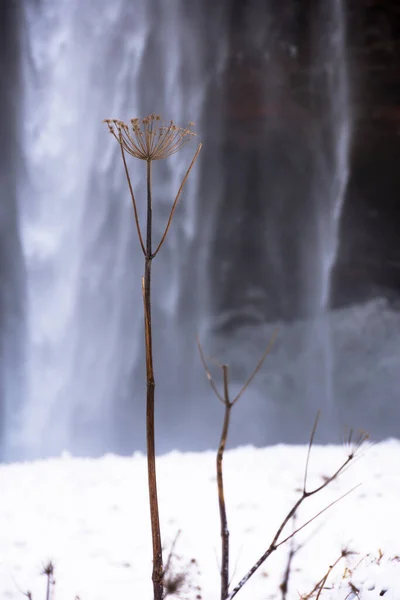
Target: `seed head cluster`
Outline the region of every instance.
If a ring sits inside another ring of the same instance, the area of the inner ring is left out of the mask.
[[[123,121],[112,119],[106,119],[109,130],[125,151],[134,157],[145,161],[160,160],[166,158],[179,151],[195,134],[191,129],[195,123],[189,122],[186,128],[179,127],[172,121],[167,125],[162,125],[161,116],[152,114],[141,119],[137,118],[131,119],[129,125]]]

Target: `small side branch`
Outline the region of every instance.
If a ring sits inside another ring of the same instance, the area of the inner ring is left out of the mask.
[[[143,238],[141,232],[136,202],[131,181],[126,161],[124,150],[122,144],[120,144],[122,157],[126,176],[129,189],[132,201],[134,213],[136,227],[138,235],[139,240],[143,254],[146,256],[146,250],[144,245]]]
[[[157,255],[163,244],[168,233],[174,214],[179,199],[183,190],[184,186],[195,163],[202,147],[202,144],[200,143],[194,156],[191,162],[181,183],[178,191],[172,206],[166,227],[162,237],[155,251],[152,256],[153,259]]]

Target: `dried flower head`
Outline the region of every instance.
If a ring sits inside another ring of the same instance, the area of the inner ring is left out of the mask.
[[[358,456],[360,448],[365,446],[369,438],[369,434],[363,430],[358,431],[355,435],[354,429],[349,429],[346,436],[344,441],[348,458],[348,460],[352,460],[356,456]]]
[[[186,128],[179,128],[172,120],[168,126],[162,125],[160,116],[152,114],[141,119],[137,118],[131,119],[129,125],[119,120],[106,119],[104,122],[108,124],[109,130],[120,144],[123,150],[137,158],[148,161],[164,159],[179,151],[195,134],[191,129],[195,123],[190,122]]]

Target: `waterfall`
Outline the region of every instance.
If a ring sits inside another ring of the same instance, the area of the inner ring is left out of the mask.
[[[19,5],[10,3],[3,7],[1,24],[3,29],[0,39],[0,75],[2,92],[0,102],[0,131],[3,145],[0,164],[0,196],[1,200],[0,211],[0,459],[7,459],[11,457],[9,440],[18,428],[16,416],[21,407],[25,393],[25,389],[23,373],[25,328],[24,318],[25,302],[24,268],[21,245],[18,234],[18,190],[20,178],[19,166],[21,161],[20,148],[18,142],[20,130],[20,122],[18,118],[18,110],[20,105],[21,83],[18,74],[18,33]]]
[[[322,150],[317,163],[317,185],[316,192],[323,207],[320,212],[319,233],[321,252],[321,265],[322,273],[318,303],[320,312],[328,310],[330,306],[331,276],[337,256],[339,244],[339,226],[349,175],[349,151],[351,135],[351,120],[349,94],[349,78],[346,48],[346,32],[345,17],[342,0],[332,0],[329,9],[323,8],[321,17],[327,24],[325,36],[321,36],[320,28],[315,35],[320,36],[317,50],[323,69],[320,77],[316,78],[324,93],[323,97],[326,102],[325,118],[320,129],[318,143]]]
[[[261,324],[291,321],[306,317],[313,323],[301,337],[300,354],[305,357],[288,377],[287,356],[280,363],[284,374],[268,384],[268,402],[241,416],[242,429],[232,441],[268,442],[269,406],[280,404],[281,397],[295,399],[299,415],[306,404],[312,411],[319,405],[318,390],[325,386],[323,402],[331,403],[332,359],[328,326],[324,317],[329,308],[330,282],[339,244],[339,225],[348,176],[350,121],[344,9],[341,0],[331,0],[319,10],[306,12],[293,1],[290,10],[259,0],[246,3],[173,0],[97,0],[96,11],[88,0],[25,0],[21,10],[22,99],[21,164],[18,191],[20,236],[24,265],[19,268],[25,292],[25,353],[19,360],[25,372],[26,389],[20,407],[7,417],[9,455],[33,457],[57,454],[66,449],[78,454],[100,454],[106,451],[127,453],[144,446],[144,407],[143,318],[140,282],[143,266],[119,150],[102,121],[106,118],[126,119],[155,112],[182,125],[193,120],[204,149],[188,181],[167,241],[154,264],[155,365],[157,389],[158,451],[176,446],[192,448],[214,445],[219,429],[219,406],[211,396],[195,348],[196,332],[213,352],[215,337],[221,341],[216,357],[228,361],[232,348],[232,336],[249,322],[250,353],[238,346],[236,364],[254,363],[266,341]],[[196,147],[192,147],[154,166],[155,239],[161,237],[170,206]],[[144,218],[144,164],[134,159],[128,163],[142,223]],[[307,99],[305,108],[293,90],[300,69]],[[301,27],[313,52],[304,58]],[[251,438],[254,422],[262,434]],[[281,432],[279,417],[273,427]]]
[[[310,327],[310,351],[314,353],[314,359],[306,372],[311,384],[307,386],[311,399],[311,404],[315,406],[315,395],[321,396],[320,404],[326,427],[333,427],[338,414],[333,377],[334,367],[334,360],[328,312],[330,307],[330,299],[332,272],[336,261],[339,245],[339,226],[349,175],[349,153],[351,134],[351,121],[349,91],[349,78],[346,45],[346,20],[342,0],[333,0],[321,6],[314,33],[314,47],[315,57],[313,66],[314,74],[311,80],[313,94],[316,98],[316,105],[320,107],[320,118],[314,130],[314,141],[317,151],[314,174],[313,191],[315,199],[316,236],[315,259],[309,260],[310,297],[314,319]]]
[[[252,405],[266,440],[306,441],[317,410],[321,409],[322,440],[334,439],[337,432],[338,417],[333,378],[335,364],[330,327],[330,294],[332,274],[339,248],[339,225],[348,181],[351,126],[345,12],[342,0],[332,0],[305,8],[303,3],[282,8],[255,1],[241,7],[239,28],[241,39],[232,36],[232,49],[236,51],[235,77],[227,82],[226,109],[235,113],[235,120],[228,130],[229,139],[224,158],[228,175],[219,212],[220,222],[224,224],[215,243],[216,253],[222,257],[213,274],[215,279],[219,273],[223,283],[221,297],[214,305],[221,333],[214,344],[214,353],[230,363],[234,379],[242,383],[259,359],[275,326],[280,325],[276,348],[267,361],[252,387],[254,394]],[[248,107],[255,116],[250,126],[243,116]],[[244,407],[240,421],[248,419]],[[241,127],[240,135],[232,136]]]
[[[24,88],[24,138],[26,177],[22,198],[21,234],[27,271],[28,308],[27,375],[29,392],[21,417],[20,438],[13,443],[27,448],[26,452],[35,456],[57,453],[68,447],[79,453],[97,453],[108,447],[122,451],[135,445],[134,436],[143,411],[137,399],[141,387],[137,384],[143,332],[140,282],[142,267],[138,243],[135,237],[132,210],[118,150],[102,121],[106,118],[128,118],[156,112],[183,125],[195,119],[201,131],[204,82],[199,33],[186,29],[187,10],[182,0],[137,2],[104,0],[95,4],[73,0],[58,1],[25,2]],[[155,318],[172,323],[177,317],[182,271],[188,273],[184,260],[195,238],[196,206],[195,202],[198,174],[194,173],[187,185],[173,233],[155,269]],[[172,158],[167,165],[154,165],[154,192],[156,200],[156,239],[160,234],[190,154]],[[137,198],[143,197],[143,165],[137,162],[129,164]],[[195,273],[188,285],[195,285]]]

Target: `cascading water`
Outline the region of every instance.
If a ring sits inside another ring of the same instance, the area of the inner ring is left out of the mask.
[[[307,392],[310,396],[312,406],[318,406],[316,395],[320,396],[319,405],[322,409],[325,427],[332,428],[338,415],[333,381],[334,361],[328,311],[330,307],[330,294],[332,271],[336,260],[339,244],[339,226],[349,175],[349,152],[351,129],[348,64],[346,53],[346,30],[345,17],[342,0],[334,0],[321,6],[314,33],[314,47],[313,75],[311,79],[312,93],[316,98],[316,105],[320,107],[320,117],[314,128],[314,142],[317,149],[312,192],[315,200],[316,237],[315,258],[308,261],[311,272],[309,276],[310,293],[309,300],[311,309],[310,336],[308,342],[310,354],[314,354],[314,358],[306,372],[308,381]]]
[[[328,105],[320,143],[324,150],[321,154],[318,166],[321,178],[330,183],[322,190],[318,190],[322,196],[326,217],[320,221],[320,236],[322,252],[322,282],[319,302],[321,312],[326,312],[330,307],[331,273],[336,261],[339,244],[339,226],[349,175],[349,153],[351,134],[351,118],[349,92],[349,78],[346,48],[346,27],[343,0],[331,0],[330,9],[325,16],[327,24],[327,39],[321,38],[318,47],[318,53],[322,58],[324,67],[325,95]]]
[[[26,447],[31,455],[49,454],[69,447],[78,452],[98,452],[108,447],[123,451],[125,443],[132,448],[135,429],[134,414],[140,420],[143,411],[135,401],[135,372],[142,342],[142,314],[140,288],[141,258],[134,230],[131,207],[119,155],[102,121],[106,117],[128,118],[154,111],[183,124],[195,117],[201,122],[204,88],[198,34],[185,28],[185,8],[182,1],[131,2],[124,0],[97,3],[95,12],[90,3],[67,0],[59,2],[28,2],[24,3],[26,43],[24,49],[26,184],[23,196],[21,230],[28,277],[28,353],[27,374],[29,393],[21,416],[20,437],[13,445]],[[188,183],[174,234],[155,268],[159,285],[154,294],[155,319],[161,312],[169,324],[176,318],[182,271],[187,267],[182,263],[195,234],[196,207],[194,203],[197,174]],[[189,155],[172,159],[166,167],[156,165],[154,195],[157,200],[157,216],[155,237],[159,236]],[[131,167],[137,198],[143,193],[143,164],[135,162]]]
[[[222,221],[231,210],[236,218],[228,220],[215,246],[222,257],[224,288],[216,310],[223,333],[215,343],[215,353],[231,363],[237,380],[243,381],[262,353],[277,322],[282,321],[275,350],[268,359],[252,388],[258,387],[260,400],[252,402],[259,412],[258,423],[269,424],[265,439],[305,441],[317,408],[322,409],[322,439],[332,439],[336,432],[337,418],[333,386],[334,365],[329,318],[330,284],[338,249],[339,223],[347,185],[349,166],[350,120],[345,16],[342,0],[332,0],[308,9],[301,3],[265,11],[265,3],[255,1],[248,6],[243,3],[239,28],[244,52],[238,53],[226,105],[234,112],[239,126],[245,107],[255,115],[251,130],[246,122],[238,142],[227,143],[226,162],[228,175],[225,193],[228,199],[219,209]],[[232,47],[238,49],[237,37],[232,38]],[[251,12],[257,4],[259,12]]]
[[[154,265],[155,364],[157,381],[158,449],[178,446],[191,448],[214,445],[219,429],[219,407],[209,393],[195,349],[196,331],[212,349],[212,336],[224,314],[240,314],[272,322],[301,315],[319,317],[328,310],[330,278],[337,251],[339,221],[347,180],[350,125],[343,7],[340,0],[330,0],[328,8],[310,19],[319,28],[314,60],[307,62],[307,84],[320,90],[324,99],[306,132],[296,129],[302,111],[291,104],[290,61],[296,60],[295,17],[286,28],[287,13],[267,1],[242,4],[151,0],[100,0],[95,4],[74,0],[24,2],[23,69],[24,176],[20,192],[20,227],[27,281],[26,396],[18,415],[18,433],[6,441],[15,456],[42,456],[68,449],[76,453],[127,452],[143,445],[143,333],[140,282],[143,266],[118,148],[102,122],[103,118],[128,118],[155,112],[183,124],[193,119],[205,147],[187,185],[166,244]],[[175,193],[191,156],[189,152],[155,165],[154,196],[156,205],[155,238],[161,235]],[[287,383],[287,357],[278,354],[281,373],[273,356],[270,362],[277,378],[268,380],[269,397],[277,404],[282,395],[298,401],[298,412],[307,401],[314,410],[322,398],[315,398],[316,383],[301,396]],[[264,424],[270,415],[256,409],[242,414],[242,432],[230,441],[274,442]],[[309,334],[302,336],[297,374],[303,386],[306,371],[315,378],[314,352],[322,349]],[[237,348],[239,364],[253,359],[266,341],[258,326],[247,333],[256,353]],[[143,197],[144,165],[137,160],[129,164],[137,200]],[[254,94],[232,94],[229,86],[239,86],[242,78],[249,78]],[[258,121],[255,144],[247,110],[255,111]],[[325,352],[330,348],[327,328],[317,330]],[[243,435],[255,421],[262,432],[257,439]],[[220,358],[226,360],[231,341],[225,330]],[[257,73],[243,67],[249,52]],[[285,165],[299,178],[291,183]],[[325,386],[331,368],[325,359]],[[233,13],[243,15],[244,21],[236,24]]]

